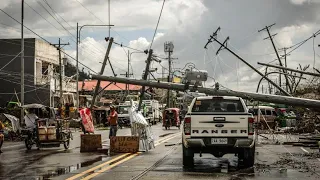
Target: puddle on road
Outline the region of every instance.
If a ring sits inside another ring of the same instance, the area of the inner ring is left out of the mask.
[[[58,167],[56,170],[50,171],[46,174],[41,176],[39,180],[42,179],[44,180],[49,179],[53,177],[55,177],[66,174],[70,173],[84,167],[87,167],[97,162],[101,161],[105,161],[110,157],[108,156],[101,156],[91,160],[87,161],[66,167]]]

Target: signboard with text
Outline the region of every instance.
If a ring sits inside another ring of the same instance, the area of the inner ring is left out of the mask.
[[[135,153],[139,151],[139,137],[135,136],[116,136],[110,138],[110,151],[116,153]]]

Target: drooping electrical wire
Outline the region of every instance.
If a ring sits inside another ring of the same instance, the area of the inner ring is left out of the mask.
[[[50,42],[41,36],[40,35],[29,28],[27,26],[23,25],[23,26],[38,37],[44,41],[50,44],[51,44]],[[0,9],[0,11],[1,11],[9,17],[18,23],[21,24],[21,22],[14,18],[9,14],[2,9]],[[76,61],[76,59],[72,57],[72,56],[65,52],[66,51],[61,50],[62,54],[63,53],[75,61]],[[97,72],[96,72],[89,67],[80,62],[78,63],[80,64],[88,69],[93,72],[97,74]]]
[[[158,27],[161,17],[165,2],[165,0],[163,0],[163,2],[159,17],[157,23],[154,33],[151,43],[149,49],[151,49],[156,35]]]
[[[20,52],[6,64],[2,67],[0,68],[0,72],[2,70],[14,60],[22,53],[22,51]]]

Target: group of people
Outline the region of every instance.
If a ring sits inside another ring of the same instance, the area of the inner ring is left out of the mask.
[[[110,137],[116,136],[117,132],[118,120],[118,114],[116,110],[115,106],[111,106],[110,109],[111,111],[108,117],[108,121],[110,125],[109,139]],[[30,110],[24,117],[25,123],[27,128],[34,129],[35,127],[35,123],[36,119],[38,119],[37,115],[35,114],[33,110]],[[1,149],[4,141],[4,129],[5,127],[2,121],[0,119],[0,154],[3,153]]]

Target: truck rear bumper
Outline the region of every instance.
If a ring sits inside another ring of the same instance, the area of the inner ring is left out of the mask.
[[[223,147],[238,148],[251,148],[253,147],[255,143],[253,139],[245,138],[228,138],[228,144],[219,145],[215,144],[211,144],[211,138],[186,138],[184,142],[185,147],[190,148],[202,149],[209,148]]]

